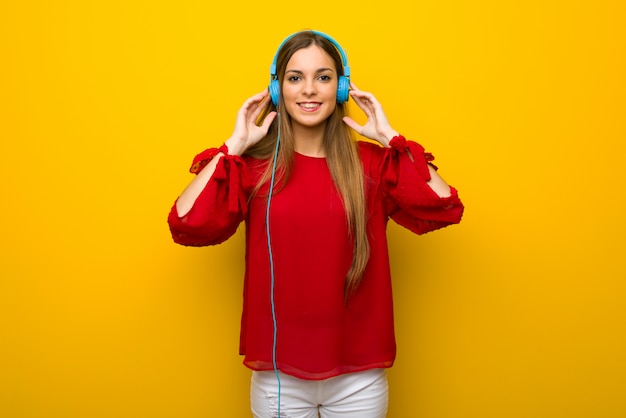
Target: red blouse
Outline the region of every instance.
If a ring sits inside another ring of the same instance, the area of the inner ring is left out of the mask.
[[[273,195],[271,203],[270,230],[275,275],[274,302],[277,332],[276,351],[277,366],[282,372],[304,379],[324,379],[345,373],[392,366],[396,354],[391,279],[385,227],[389,218],[418,234],[460,222],[464,208],[454,187],[450,197],[440,198],[426,183],[430,178],[427,162],[433,159],[421,146],[400,136],[392,140],[389,149],[365,142],[358,142],[367,184],[368,235],[371,249],[368,265],[357,291],[344,301],[344,281],[352,259],[352,243],[348,236],[345,214],[341,199],[334,185],[325,159],[296,154],[292,173],[285,187]],[[246,224],[246,263],[240,338],[240,353],[244,355],[243,364],[254,370],[273,370],[272,351],[274,340],[274,324],[272,319],[270,267],[265,221],[267,187],[249,201],[250,193],[262,174],[265,163],[251,158],[226,155],[218,164],[215,173],[187,215],[179,217],[174,204],[168,220],[174,242],[191,246],[213,245],[223,242],[235,232],[242,221]],[[198,172],[219,150],[211,149],[196,156],[191,172]]]

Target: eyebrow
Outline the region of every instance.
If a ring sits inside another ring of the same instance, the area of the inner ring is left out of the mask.
[[[285,71],[287,73],[291,72],[299,74],[303,74],[303,71],[296,69],[289,69]],[[316,70],[316,73],[318,73],[326,71],[333,71],[333,69],[331,68],[327,68],[320,68]]]

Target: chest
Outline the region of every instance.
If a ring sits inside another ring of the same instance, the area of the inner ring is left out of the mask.
[[[273,194],[270,204],[270,218],[272,226],[280,229],[303,230],[345,231],[346,217],[342,199],[335,186],[330,172],[324,159],[296,155],[293,168],[288,180],[282,189]],[[266,204],[265,192],[262,197],[254,198],[252,204],[254,208],[251,212],[251,222],[259,221],[265,222]],[[263,215],[263,219],[259,219],[259,214]]]

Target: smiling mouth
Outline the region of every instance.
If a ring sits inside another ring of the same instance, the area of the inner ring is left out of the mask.
[[[321,105],[321,103],[315,102],[305,102],[303,103],[298,103],[298,106],[307,111],[312,111],[318,109]]]

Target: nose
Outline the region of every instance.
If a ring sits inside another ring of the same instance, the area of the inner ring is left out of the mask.
[[[306,79],[304,83],[303,84],[303,93],[308,96],[311,96],[316,94],[317,88],[316,90],[315,80],[313,79]]]

